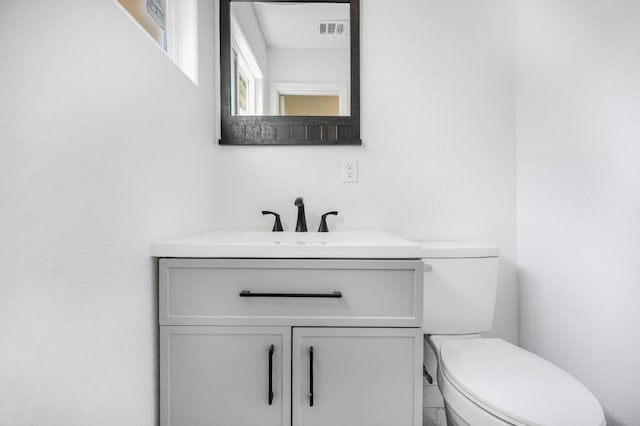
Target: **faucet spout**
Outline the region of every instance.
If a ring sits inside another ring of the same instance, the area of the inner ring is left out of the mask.
[[[298,196],[295,200],[294,205],[298,207],[298,212],[296,228],[296,232],[307,232],[307,228],[303,198]]]

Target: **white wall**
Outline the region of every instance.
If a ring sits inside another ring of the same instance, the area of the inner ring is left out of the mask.
[[[512,1],[502,0],[444,2],[436,0],[368,0],[361,3],[361,71],[362,147],[219,146],[215,155],[219,186],[217,214],[219,227],[270,229],[272,218],[260,215],[260,209],[280,211],[286,229],[295,229],[296,212],[293,202],[296,196],[303,196],[307,207],[307,224],[317,229],[320,213],[335,209],[341,211],[336,221],[329,219],[332,229],[379,228],[410,239],[478,239],[494,242],[500,246],[502,255],[498,306],[494,333],[517,342],[515,270],[515,131],[514,127],[515,81],[515,10]],[[341,158],[351,155],[359,157],[359,183],[347,184],[341,182]]]
[[[640,3],[634,0],[596,1],[573,1],[539,0],[518,2],[518,104],[517,108],[518,150],[518,260],[520,267],[520,333],[522,345],[549,359],[574,375],[593,391],[604,407],[609,425],[637,425],[640,418],[638,400],[640,385],[640,267],[640,104]]]
[[[269,88],[268,84],[269,74],[269,60],[266,42],[252,4],[250,3],[236,2],[231,4],[231,12],[233,17],[236,21],[239,31],[244,39],[243,43],[247,43],[243,47],[252,53],[254,62],[250,65],[258,68],[261,74],[261,78],[257,79],[255,90],[257,111],[268,111],[269,105]],[[218,37],[218,24],[219,20],[216,20],[216,37]],[[253,69],[254,73],[259,71]],[[220,3],[216,1],[216,6]],[[241,39],[236,41],[240,43]]]
[[[252,4],[248,3],[236,2],[231,5],[232,13],[253,54],[262,72],[266,74],[268,58],[266,42]],[[218,22],[214,25],[218,28]]]
[[[268,48],[269,60],[269,82],[267,86],[269,90],[268,110],[270,115],[278,115],[278,110],[273,110],[273,106],[278,104],[278,100],[272,99],[273,83],[301,83],[332,84],[348,88],[350,83],[350,49],[324,48]],[[350,101],[346,100],[346,106]]]
[[[271,82],[309,82],[350,84],[350,51],[346,49],[318,48],[268,48],[269,62],[269,76]]]
[[[212,227],[214,222],[214,170],[213,82],[205,80],[196,88],[152,41],[110,0],[0,1],[0,294],[0,425],[156,425],[157,357],[154,265],[149,255],[152,241]],[[202,2],[200,20],[203,39],[213,40],[213,7]],[[201,50],[201,74],[213,74],[213,46]]]

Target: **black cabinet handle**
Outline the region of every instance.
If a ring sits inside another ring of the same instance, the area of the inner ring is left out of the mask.
[[[239,297],[260,297],[275,298],[279,297],[292,298],[342,298],[342,293],[339,291],[330,292],[326,293],[299,293],[293,292],[289,293],[285,292],[252,292],[248,290],[244,290],[239,293]]]
[[[269,405],[272,405],[274,395],[273,390],[273,355],[275,350],[274,345],[271,345],[269,351],[269,360],[268,365],[269,369],[268,386],[268,401]]]
[[[309,403],[312,408],[314,404],[313,398],[314,394],[313,389],[313,365],[314,351],[313,347],[309,348],[310,370],[309,381],[310,385],[309,396]]]

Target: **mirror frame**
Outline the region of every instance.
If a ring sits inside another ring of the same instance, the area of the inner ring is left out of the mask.
[[[231,116],[231,78],[230,5],[231,1],[256,2],[280,2],[292,0],[220,0],[220,46],[221,134],[220,145],[363,145],[360,136],[360,99],[359,4],[359,0],[297,0],[301,3],[349,3],[350,9],[350,116]]]

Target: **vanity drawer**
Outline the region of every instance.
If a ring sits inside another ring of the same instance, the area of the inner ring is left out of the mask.
[[[160,260],[159,318],[160,325],[231,325],[350,326],[420,327],[422,323],[423,262],[414,260],[359,260],[239,259],[188,259],[164,258]]]

